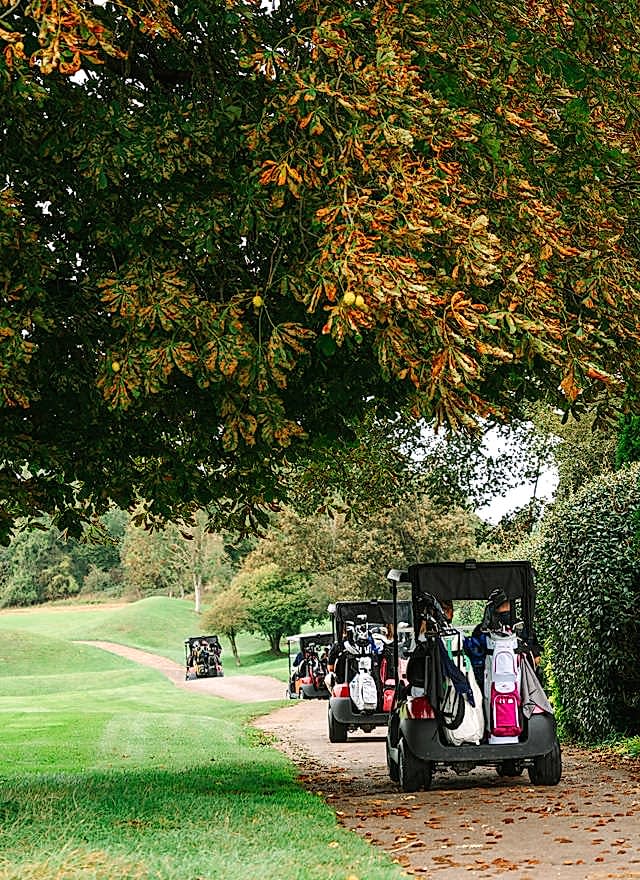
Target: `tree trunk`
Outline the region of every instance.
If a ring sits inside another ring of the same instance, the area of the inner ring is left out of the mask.
[[[269,640],[271,652],[276,655],[281,655],[280,644],[281,634],[274,635],[269,635]]]
[[[241,662],[238,653],[236,641],[235,637],[235,633],[233,634],[227,634],[229,640],[231,645],[233,655],[237,666],[241,666]]]
[[[202,586],[202,577],[200,573],[194,572],[192,578],[193,582],[194,592],[195,607],[194,609],[196,614],[200,614],[201,610]]]

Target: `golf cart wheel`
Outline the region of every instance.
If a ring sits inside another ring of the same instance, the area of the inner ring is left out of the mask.
[[[413,792],[422,789],[428,790],[431,785],[433,770],[433,762],[423,761],[415,757],[403,739],[401,739],[398,746],[398,770],[399,782],[401,789],[405,792]]]
[[[298,694],[298,698],[301,700],[307,699],[306,698],[306,696],[304,690],[301,688]]]
[[[551,751],[544,755],[535,758],[533,766],[528,769],[529,776],[531,781],[534,785],[545,785],[549,786],[558,784],[561,778],[562,772],[562,767],[561,752],[559,742],[556,740]]]
[[[394,762],[391,756],[389,744],[387,739],[386,746],[386,759],[388,771],[388,775],[392,782],[399,783],[400,781],[398,764]]]
[[[329,708],[328,719],[328,725],[329,741],[332,743],[343,743],[347,742],[348,725],[347,725],[336,720]]]
[[[516,777],[522,775],[524,769],[520,762],[513,759],[508,759],[497,765],[496,770],[497,774],[502,777]]]

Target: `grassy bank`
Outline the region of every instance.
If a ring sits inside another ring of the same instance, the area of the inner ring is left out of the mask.
[[[350,876],[365,880],[390,880],[401,876],[400,869],[355,836],[339,828],[325,802],[298,786],[293,766],[246,723],[256,709],[182,691],[154,671],[138,668],[116,656],[70,642],[67,635],[80,635],[64,614],[55,614],[60,639],[28,625],[10,630],[4,618],[0,633],[0,880],[118,880],[248,880],[343,880]],[[24,625],[30,615],[21,615]]]

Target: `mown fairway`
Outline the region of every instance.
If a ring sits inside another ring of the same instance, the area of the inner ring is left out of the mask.
[[[320,798],[297,785],[294,768],[247,724],[257,705],[239,705],[178,690],[161,675],[104,652],[72,643],[72,638],[115,638],[115,628],[136,615],[136,607],[83,613],[68,611],[0,614],[0,880],[155,878],[182,880],[270,880],[347,880],[385,880],[400,877],[400,869],[355,836],[339,828],[331,811]],[[175,603],[163,599],[166,617],[163,625],[159,606],[151,631],[167,633],[161,654],[172,657],[184,634]],[[149,648],[149,644],[128,638],[127,643]]]

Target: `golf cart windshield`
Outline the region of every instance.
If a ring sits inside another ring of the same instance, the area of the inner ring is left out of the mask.
[[[318,648],[322,648],[330,646],[333,640],[333,634],[330,632],[301,633],[287,637],[287,642],[290,650],[292,644],[298,644],[301,651],[304,651],[311,646]]]
[[[364,601],[336,602],[333,614],[334,632],[337,639],[342,632],[347,621],[355,621],[358,616],[365,615],[369,624],[376,625],[376,624],[388,626],[394,621],[393,600],[372,600]],[[397,604],[397,624],[404,623],[412,624],[412,603],[408,600],[399,600]]]

